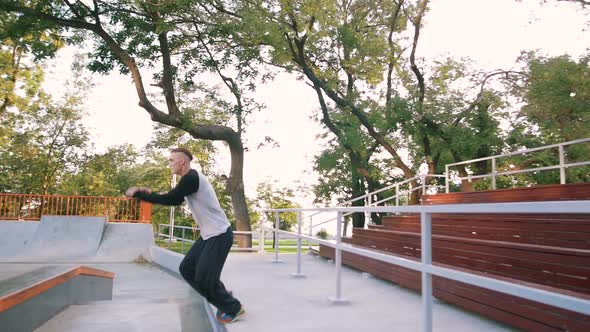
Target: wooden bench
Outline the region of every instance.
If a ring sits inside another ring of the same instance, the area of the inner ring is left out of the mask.
[[[560,247],[590,250],[590,215],[579,215],[521,214],[432,214],[432,235],[442,235],[459,237],[469,239],[487,240]],[[370,229],[376,229],[416,233],[420,234],[420,216],[415,214],[383,216],[383,225],[375,226],[370,226]]]
[[[517,283],[590,300],[590,215],[508,214],[432,214],[433,248],[433,264]],[[435,276],[433,280],[433,295],[440,299],[522,329],[532,331],[590,331],[590,317],[486,289]],[[397,215],[384,217],[383,225],[372,226],[368,229],[353,229],[353,237],[343,239],[344,242],[418,261],[420,257],[420,221],[418,215]],[[431,195],[424,197],[424,204],[469,203],[590,199],[590,183],[557,185],[475,192]],[[415,290],[421,290],[421,274],[412,270],[345,252],[342,259],[345,264]],[[334,258],[334,249],[320,246],[320,255]]]
[[[0,281],[0,325],[3,331],[17,332],[22,331],[31,331],[38,327],[68,306],[91,301],[104,300],[111,300],[114,274],[109,272],[83,266],[61,265],[52,265],[43,267]]]
[[[529,187],[491,190],[468,192],[462,192],[427,195],[422,196],[422,204],[456,204],[479,203],[521,202],[545,201],[568,200],[586,200],[590,199],[590,183],[580,183],[576,184],[554,185],[544,185]]]

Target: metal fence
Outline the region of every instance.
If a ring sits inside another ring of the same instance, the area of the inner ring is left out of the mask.
[[[21,220],[33,221],[40,220],[42,215],[60,215],[67,216],[71,215],[86,216],[106,216],[109,222],[128,222],[151,223],[151,218],[152,204],[134,198],[122,197],[87,196],[67,195],[13,194],[0,193],[0,220]]]
[[[453,177],[453,180],[472,180],[482,178],[491,178],[492,185],[492,189],[497,189],[496,179],[500,176],[504,176],[513,175],[558,169],[560,173],[560,184],[566,184],[566,170],[570,168],[590,165],[590,160],[584,160],[577,162],[567,162],[566,147],[583,143],[590,144],[590,137],[582,139],[534,148],[517,151],[505,154],[448,164],[445,166],[446,192],[448,193],[450,189],[450,167],[461,165],[468,165],[478,162],[491,161],[491,173],[480,175],[470,175],[466,177]],[[555,165],[517,170],[499,171],[497,165],[497,160],[512,156],[522,155],[533,152],[548,150],[557,149],[559,160],[559,164]]]

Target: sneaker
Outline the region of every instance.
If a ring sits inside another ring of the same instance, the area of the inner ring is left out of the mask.
[[[219,309],[217,309],[216,314],[216,319],[219,320],[220,318],[224,313]],[[233,296],[233,292],[232,291],[228,291],[228,293],[232,296]]]
[[[224,323],[222,324],[228,323],[232,323],[240,319],[245,313],[245,312],[242,305],[240,308],[240,309],[236,315],[230,315],[226,313],[224,313],[217,319],[219,323]]]

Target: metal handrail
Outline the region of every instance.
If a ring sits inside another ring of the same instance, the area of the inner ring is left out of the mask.
[[[181,252],[184,253],[184,243],[193,243],[196,241],[185,238],[185,230],[187,229],[196,232],[200,228],[197,226],[180,226],[174,225],[173,228],[177,228],[182,229],[182,233],[181,237],[174,236],[171,232],[167,234],[166,233],[162,233],[161,228],[164,227],[171,227],[170,224],[158,224],[158,230],[156,235],[159,240],[161,236],[162,237],[167,238],[169,242],[169,246],[171,246],[171,241],[176,240],[181,242]],[[258,251],[263,250],[264,244],[260,245],[259,243],[259,249],[253,248],[248,248],[232,247],[232,250],[237,251]],[[233,231],[234,234],[241,235],[253,235],[260,232],[254,231]],[[265,239],[260,239],[263,241]]]
[[[465,180],[492,177],[492,189],[496,189],[496,177],[498,176],[519,174],[547,170],[560,169],[560,184],[566,184],[566,176],[565,172],[566,168],[590,165],[590,161],[586,161],[571,163],[565,163],[565,151],[564,147],[567,146],[581,143],[590,142],[590,138],[586,138],[576,140],[539,147],[522,150],[517,151],[493,156],[474,159],[448,164],[445,167],[445,190],[448,194],[450,190],[450,185],[449,168],[453,166],[475,163],[475,162],[491,160],[492,162],[492,173],[488,174],[463,177],[455,177],[454,180]],[[496,159],[511,156],[524,154],[544,150],[551,149],[553,148],[559,148],[559,165],[548,166],[514,171],[497,172],[496,167]]]
[[[445,175],[435,174],[423,174],[402,181],[377,190],[361,196],[359,196],[351,200],[342,203],[346,204],[359,199],[369,197],[376,194],[381,192],[396,187],[396,194],[376,202],[371,202],[366,206],[371,206],[391,200],[395,198],[396,200],[396,207],[399,203],[398,199],[400,194],[407,194],[415,191],[421,188],[425,192],[425,179],[428,177],[433,177],[446,178]],[[409,183],[419,179],[423,179],[422,187],[416,187],[399,192],[399,186]],[[334,218],[323,221],[317,224],[310,224],[307,229],[311,230],[316,227],[336,220],[336,216]],[[311,215],[305,216],[310,218],[323,212],[317,212]],[[352,214],[353,212],[343,214],[343,217],[347,216]],[[437,188],[442,186],[436,186],[429,186]]]
[[[264,210],[276,214],[276,223],[274,228],[261,227],[262,231],[267,230],[275,232],[278,241],[279,234],[289,234],[298,238],[297,264],[297,271],[292,276],[300,277],[305,276],[301,269],[301,239],[334,248],[335,252],[336,296],[329,299],[336,304],[341,304],[349,302],[342,296],[341,272],[342,268],[342,251],[347,252],[415,270],[421,272],[422,308],[423,331],[431,332],[433,327],[432,310],[433,297],[432,292],[432,276],[438,276],[492,290],[583,314],[590,315],[590,300],[523,285],[502,280],[449,268],[432,265],[432,214],[437,213],[490,213],[503,214],[507,213],[582,214],[590,213],[590,205],[588,200],[580,201],[554,201],[534,202],[455,204],[399,206],[313,208],[309,209],[293,208]],[[366,248],[361,248],[348,244],[343,244],[341,234],[344,213],[356,213],[354,212],[419,213],[421,217],[421,258],[420,262],[380,252]],[[302,213],[307,211],[330,212],[338,212],[336,240],[324,240],[311,236],[303,235],[301,231]],[[285,212],[298,212],[298,233],[283,231],[278,228],[280,219],[279,214]],[[275,262],[279,262],[278,245],[275,249]]]

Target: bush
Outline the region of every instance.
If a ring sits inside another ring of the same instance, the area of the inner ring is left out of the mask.
[[[327,230],[323,228],[319,230],[316,234],[316,236],[320,238],[325,240],[326,238],[327,240],[328,235]]]

